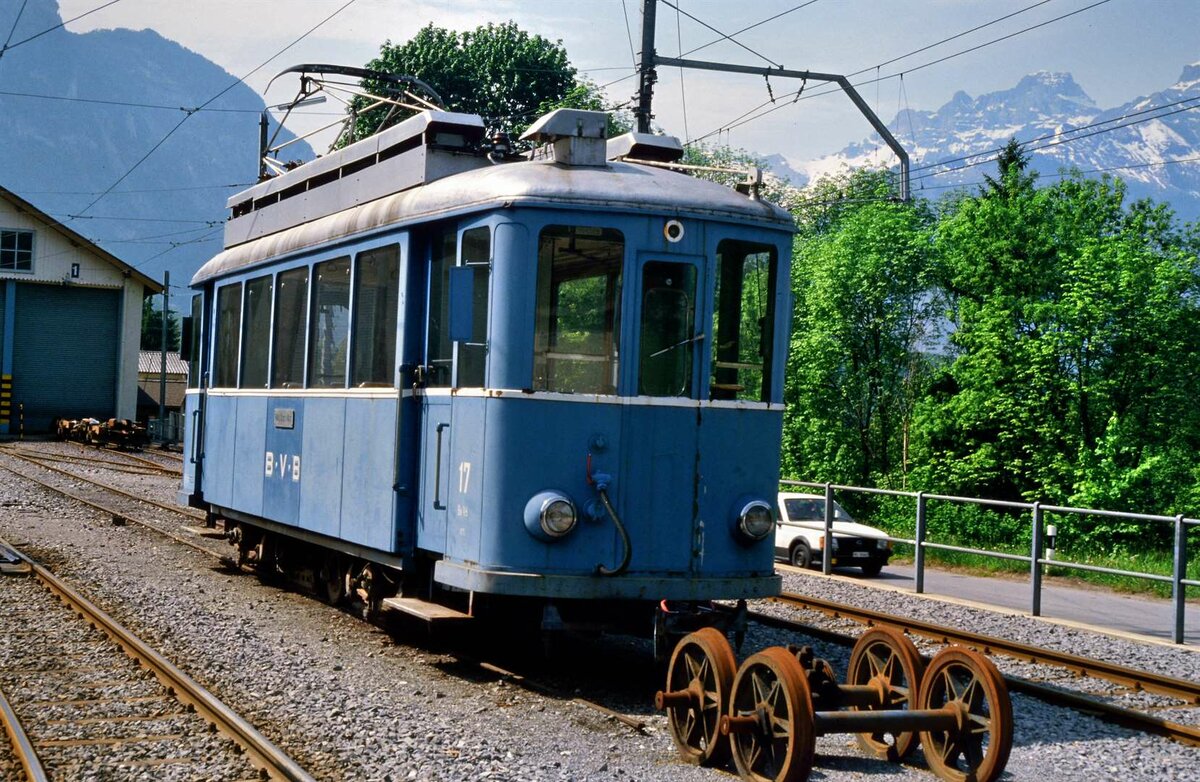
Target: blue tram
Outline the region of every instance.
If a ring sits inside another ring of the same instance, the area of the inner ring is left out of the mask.
[[[521,158],[488,140],[479,117],[433,110],[232,196],[224,246],[192,279],[195,358],[186,411],[185,467],[179,500],[220,519],[242,562],[289,573],[332,601],[355,597],[371,610],[392,607],[427,616],[478,615],[502,603],[535,606],[546,629],[585,623],[659,632],[676,618],[683,627],[705,601],[776,595],[772,534],[782,420],[783,371],[790,313],[789,259],[794,223],[785,211],[758,198],[754,187],[728,188],[678,171],[678,140],[633,133],[606,141],[603,113],[560,109],[536,122],[524,136],[539,146]]]

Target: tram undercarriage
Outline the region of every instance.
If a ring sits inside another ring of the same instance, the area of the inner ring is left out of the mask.
[[[224,519],[225,538],[237,549],[236,566],[252,568],[262,579],[279,578],[331,605],[348,605],[370,622],[391,608],[433,621],[457,618],[477,619],[492,623],[512,623],[542,635],[548,647],[555,646],[553,639],[564,634],[581,635],[609,633],[652,639],[655,659],[664,662],[680,639],[702,628],[715,628],[741,646],[747,625],[747,608],[745,599],[726,606],[713,601],[601,599],[546,599],[467,592],[435,583],[432,577],[436,557],[417,557],[409,567],[387,564],[285,535],[245,521]],[[403,605],[393,598],[404,598]]]

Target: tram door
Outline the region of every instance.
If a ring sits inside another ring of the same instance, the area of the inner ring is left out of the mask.
[[[421,488],[417,514],[417,547],[444,554],[446,535],[446,493],[448,489],[452,401],[450,393],[453,379],[453,344],[450,337],[449,320],[449,278],[456,254],[456,237],[452,227],[430,235],[428,255],[429,261],[427,282],[426,341],[422,373],[423,379],[420,401],[421,415],[421,431],[419,467]]]
[[[196,505],[202,501],[202,461],[203,425],[205,398],[201,344],[204,318],[203,295],[197,294],[192,297],[190,316],[184,319],[181,337],[181,343],[189,369],[187,387],[185,398],[183,444],[184,463],[181,484],[180,501]]]
[[[695,404],[700,387],[699,366],[705,343],[703,310],[699,293],[704,290],[700,257],[648,255],[641,258],[637,291],[639,309],[638,340],[637,397],[655,397],[655,403],[633,407],[625,421],[624,442],[639,445],[627,451],[631,460],[629,475],[639,484],[637,493],[646,503],[646,518],[665,520],[661,527],[652,531],[653,545],[640,547],[637,567],[679,572],[697,569],[700,554],[698,521],[695,517],[699,490],[697,411]],[[690,518],[690,535],[680,529]]]
[[[477,503],[471,503],[464,496],[473,484],[464,470],[464,460],[476,461],[473,439],[482,434],[482,395],[468,396],[456,401],[451,389],[483,388],[486,357],[487,304],[489,289],[490,228],[478,227],[458,231],[456,226],[448,226],[431,239],[426,353],[424,367],[425,381],[421,399],[422,438],[420,462],[421,498],[417,521],[417,546],[425,550],[462,556],[477,555],[468,543],[479,539],[469,528],[475,521]],[[465,429],[455,444],[454,418],[456,409]]]

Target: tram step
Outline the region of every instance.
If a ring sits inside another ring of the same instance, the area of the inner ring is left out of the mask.
[[[400,611],[430,622],[458,621],[472,619],[470,615],[449,607],[417,598],[407,597],[391,597],[383,599],[382,603],[384,608]]]

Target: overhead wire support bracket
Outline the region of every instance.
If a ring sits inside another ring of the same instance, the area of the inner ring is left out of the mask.
[[[659,56],[651,54],[652,66],[665,66],[733,73],[803,79],[805,83],[809,80],[836,83],[846,94],[898,158],[900,165],[900,200],[909,201],[909,157],[906,151],[845,76],[837,74],[721,63]]]

